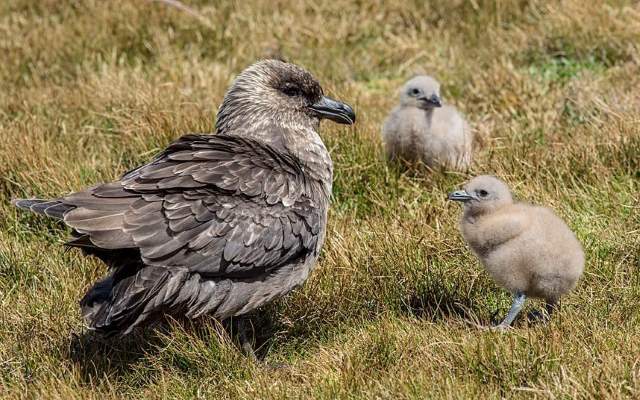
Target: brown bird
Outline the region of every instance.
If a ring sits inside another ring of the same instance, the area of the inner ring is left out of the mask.
[[[240,74],[224,97],[216,125],[217,135],[195,134],[181,137],[148,163],[127,173],[119,181],[102,184],[52,200],[16,200],[16,206],[59,219],[72,228],[73,237],[67,244],[99,258],[109,267],[109,274],[90,288],[80,303],[83,316],[90,329],[106,333],[129,334],[135,327],[153,323],[166,314],[194,318],[208,314],[220,319],[245,314],[285,294],[304,282],[315,265],[324,240],[329,200],[332,188],[332,161],[318,133],[320,119],[326,118],[342,124],[353,124],[356,116],[350,106],[324,96],[321,86],[310,73],[296,65],[274,60],[263,60],[249,67]]]
[[[382,136],[388,158],[414,162],[420,161],[432,168],[448,168],[456,170],[466,170],[471,163],[472,155],[473,134],[464,118],[453,106],[443,105],[440,94],[440,84],[430,76],[419,75],[406,82],[400,91],[400,104],[393,109],[383,125]]]
[[[510,326],[524,304],[527,296],[545,299],[549,316],[561,296],[572,290],[583,273],[585,260],[582,246],[568,226],[549,208],[514,202],[506,184],[493,176],[478,176],[467,183],[463,189],[449,194],[449,200],[464,202],[464,211],[460,225],[464,239],[494,279],[513,294],[513,303],[506,317],[498,327],[502,328]]]

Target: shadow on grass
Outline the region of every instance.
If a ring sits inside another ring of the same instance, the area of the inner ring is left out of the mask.
[[[91,331],[68,338],[68,357],[80,368],[82,381],[92,385],[106,379],[119,381],[124,380],[130,385],[146,385],[155,380],[163,368],[174,368],[190,375],[213,369],[221,371],[235,369],[234,375],[246,379],[247,365],[253,362],[251,357],[243,353],[239,335],[244,328],[260,366],[267,368],[275,367],[266,361],[270,354],[294,353],[299,354],[317,347],[363,321],[372,321],[390,313],[400,318],[408,316],[435,322],[451,319],[478,321],[476,314],[478,305],[473,300],[474,296],[465,293],[455,285],[446,285],[434,279],[412,293],[395,294],[396,302],[379,298],[370,303],[352,303],[349,310],[332,302],[333,308],[327,304],[319,304],[315,307],[291,308],[279,302],[242,317],[226,320],[221,323],[206,317],[195,321],[183,320],[165,322],[152,329],[137,331],[125,337],[107,337]]]
[[[456,285],[449,285],[434,279],[418,289],[395,293],[392,298],[383,296],[370,301],[348,302],[348,309],[334,301],[326,304],[318,304],[305,310],[298,308],[291,310],[283,309],[276,304],[270,307],[269,312],[253,316],[251,320],[254,326],[255,343],[259,356],[263,357],[271,351],[277,353],[282,349],[291,349],[295,351],[300,346],[317,346],[366,321],[374,321],[386,316],[401,318],[412,318],[445,324],[451,320],[459,320],[468,322],[474,325],[487,325],[489,321],[477,316],[485,314],[481,311],[485,303],[478,303],[475,299],[482,297],[477,293],[467,293],[464,287]]]
[[[455,293],[450,293],[439,291],[424,292],[410,296],[403,309],[405,313],[414,317],[432,322],[436,322],[449,319],[459,319],[469,321],[478,322],[476,309],[477,305],[470,298],[456,295]]]
[[[163,340],[155,331],[136,332],[125,337],[107,336],[91,331],[86,331],[80,334],[72,334],[67,340],[68,358],[80,368],[82,382],[95,384],[106,378],[119,378],[134,373],[138,362],[149,354],[155,352],[161,347]]]
[[[211,318],[204,317],[196,320],[166,320],[151,328],[137,330],[124,337],[108,336],[92,331],[85,331],[80,334],[72,334],[65,340],[66,356],[79,367],[82,381],[87,384],[95,384],[108,379],[111,383],[124,380],[131,386],[144,386],[155,380],[162,369],[176,369],[188,374],[199,374],[198,370],[210,368],[225,369],[226,364],[241,370],[245,360],[249,364],[254,357],[244,354],[238,334],[242,326],[250,326],[255,339],[252,344],[256,350],[255,355],[258,360],[264,359],[268,349],[266,345],[277,328],[273,315],[267,314],[225,320],[221,323]]]

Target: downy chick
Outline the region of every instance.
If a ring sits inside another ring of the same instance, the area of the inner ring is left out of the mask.
[[[514,294],[511,308],[499,327],[504,328],[509,327],[523,306],[527,296],[545,299],[549,316],[560,297],[572,290],[583,273],[585,260],[582,246],[568,226],[549,208],[514,202],[506,184],[493,176],[478,176],[467,183],[463,189],[449,194],[448,199],[464,203],[464,211],[460,224],[464,239],[496,282]]]
[[[430,76],[421,75],[408,80],[400,91],[400,104],[394,108],[383,125],[382,134],[387,156],[391,159],[399,159],[410,162],[422,162],[432,168],[447,168],[455,170],[466,170],[471,164],[473,136],[465,119],[453,106],[443,105],[440,95],[440,84]]]

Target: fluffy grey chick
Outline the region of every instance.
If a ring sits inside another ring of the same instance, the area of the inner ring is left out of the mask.
[[[467,183],[463,189],[449,194],[449,200],[464,202],[464,211],[460,225],[464,239],[494,279],[513,294],[513,301],[510,311],[499,327],[509,327],[523,306],[527,296],[545,299],[549,315],[560,297],[572,290],[583,273],[585,260],[582,246],[568,226],[549,208],[514,202],[506,184],[493,176],[478,176]]]
[[[473,135],[467,123],[461,114],[452,106],[442,104],[439,83],[430,76],[423,75],[412,78],[404,84],[400,92],[400,104],[394,108],[383,125],[382,134],[387,156],[391,159],[399,159],[410,162],[416,162],[421,161],[431,168],[441,167],[457,170],[466,170],[470,165],[472,158]]]
[[[16,206],[61,220],[73,229],[73,238],[66,245],[81,248],[85,254],[96,256],[109,266],[110,274],[90,288],[80,303],[83,315],[90,328],[101,332],[127,334],[135,327],[151,323],[166,315],[193,318],[208,314],[220,319],[245,314],[286,293],[303,283],[315,265],[324,239],[328,207],[332,186],[332,164],[329,154],[317,132],[320,119],[327,118],[339,123],[352,124],[356,118],[350,106],[324,96],[319,84],[310,73],[295,65],[273,60],[265,60],[252,65],[241,73],[226,94],[218,114],[217,135],[198,134],[183,136],[145,165],[127,173],[118,181],[102,184],[53,200],[17,200]]]

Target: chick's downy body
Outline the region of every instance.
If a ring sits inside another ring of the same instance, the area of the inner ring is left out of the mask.
[[[467,183],[464,189],[450,194],[448,199],[464,202],[464,211],[460,224],[461,231],[466,242],[495,281],[513,294],[514,300],[511,310],[501,325],[509,326],[522,307],[527,296],[546,300],[550,313],[560,297],[571,291],[576,285],[584,270],[585,258],[581,244],[566,224],[550,208],[514,202],[508,188],[503,182],[492,176],[479,176]]]
[[[530,297],[542,298],[552,303],[574,288],[583,271],[584,263],[584,256],[581,245],[563,221],[547,208],[524,204],[511,204],[487,215],[462,217],[461,228],[464,237],[472,250],[479,258],[493,279],[512,293],[523,293]]]
[[[422,162],[432,168],[441,167],[462,170],[468,168],[471,162],[473,137],[470,128],[465,120],[455,107],[442,104],[439,92],[439,85],[433,78],[426,76],[418,76],[407,82],[401,90],[400,104],[393,109],[383,126],[382,134],[387,156],[391,159],[399,159],[411,162]]]

